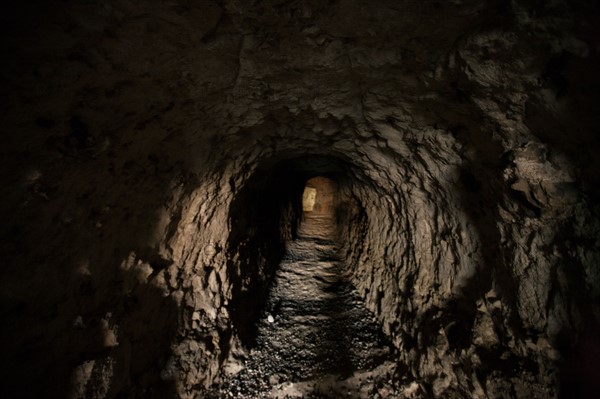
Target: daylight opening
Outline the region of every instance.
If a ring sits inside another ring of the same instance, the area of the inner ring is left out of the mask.
[[[302,204],[303,212],[312,212],[314,207],[317,193],[317,191],[315,188],[306,186],[304,190],[302,200]]]
[[[334,181],[328,178],[322,176],[318,176],[310,179],[306,182],[302,199],[303,212],[310,212],[312,216],[333,216],[335,208],[337,187]]]

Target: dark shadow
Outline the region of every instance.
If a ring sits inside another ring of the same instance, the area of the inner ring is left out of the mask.
[[[568,286],[571,306],[576,307],[576,312],[570,314],[571,327],[564,326],[554,338],[553,346],[557,349],[560,356],[555,362],[558,369],[559,387],[559,399],[575,398],[588,399],[600,399],[600,323],[596,318],[594,310],[600,307],[599,298],[588,298],[588,285],[581,260],[577,259],[570,249],[575,239],[580,245],[593,246],[594,237],[577,237],[572,226],[566,226],[559,233],[555,240],[555,245],[563,253],[567,254],[551,273],[551,279],[553,287]]]
[[[107,397],[126,398],[178,398],[173,379],[160,378],[171,355],[171,345],[176,336],[180,309],[170,297],[165,297],[159,289],[147,283],[139,286],[129,294],[118,299],[121,304],[116,304],[111,316],[120,322],[118,326],[118,346],[107,351],[85,352],[73,359],[73,367],[80,365],[84,362],[94,361],[113,368],[114,376]],[[91,397],[101,384],[102,375],[92,373],[91,380],[94,384],[88,384],[85,397]],[[107,370],[100,367],[95,373]],[[82,336],[86,332],[81,330]]]
[[[293,179],[281,174],[288,171],[270,170],[262,170],[255,173],[240,190],[231,205],[229,214],[230,232],[228,239],[227,268],[232,287],[232,299],[229,305],[230,313],[235,330],[245,347],[254,347],[257,331],[255,321],[263,310],[272,279],[285,251],[286,242],[296,235],[295,228],[298,218],[297,202],[292,200],[301,190]]]
[[[9,187],[1,201],[3,219],[0,228],[0,256],[3,260],[0,296],[0,398],[65,398],[70,390],[74,369],[80,369],[90,383],[82,387],[81,397],[167,398],[176,396],[173,380],[160,375],[171,353],[171,345],[181,326],[181,311],[174,300],[153,284],[172,261],[161,257],[155,248],[148,248],[158,223],[158,214],[165,208],[165,187],[173,187],[173,181],[184,175],[185,189],[194,189],[198,182],[167,156],[165,148],[143,146],[145,141],[159,143],[166,133],[146,130],[134,133],[124,125],[107,129],[108,118],[134,124],[149,114],[159,115],[162,111],[151,112],[130,108],[131,114],[116,112],[118,101],[107,99],[111,84],[99,83],[97,87],[68,85],[80,79],[96,81],[99,74],[114,82],[124,77],[117,69],[101,71],[86,59],[91,37],[67,23],[70,4],[42,1],[22,2],[12,0],[2,5],[0,46],[3,56],[0,77],[3,83],[2,108],[18,115],[18,132],[19,140],[12,140],[2,148],[2,182]],[[151,269],[149,275],[125,290],[126,281],[139,278],[137,271],[125,271],[120,267],[132,254]],[[100,2],[78,2],[90,8],[82,16],[82,25],[94,19],[102,8]],[[23,176],[34,168],[38,176],[32,181],[23,181]],[[153,98],[157,88],[147,85],[144,94]],[[103,102],[102,110],[91,111],[90,102]],[[61,73],[39,74],[45,68],[57,68]]]
[[[135,272],[126,273],[114,272],[114,279],[100,280],[93,276],[75,277],[76,285],[56,286],[51,279],[43,289],[61,294],[75,286],[74,296],[65,303],[62,297],[55,303],[41,304],[37,302],[22,301],[14,305],[4,301],[2,308],[3,323],[16,323],[10,328],[2,329],[3,355],[0,372],[3,376],[0,388],[1,396],[13,398],[67,398],[74,384],[74,371],[87,364],[91,369],[83,386],[83,397],[95,397],[104,391],[107,397],[126,398],[138,397],[151,398],[173,398],[177,396],[173,379],[161,379],[161,372],[172,353],[171,346],[179,328],[180,309],[174,301],[151,282],[169,261],[154,255],[149,259],[138,259],[149,264],[153,270],[146,282],[138,284],[126,294],[123,286],[126,280],[136,279]],[[127,259],[127,254],[116,255],[112,267],[118,271],[118,259]],[[43,266],[54,267],[59,266],[50,260]],[[22,343],[10,349],[8,343],[17,341]],[[59,255],[50,253],[49,259],[60,259]],[[74,263],[69,273],[77,273]],[[20,330],[23,325],[29,326],[30,330]],[[42,313],[34,313],[40,308],[46,310]],[[68,305],[67,311],[61,310]],[[25,339],[17,338],[21,334]]]
[[[107,397],[176,397],[173,379],[160,378],[160,373],[171,354],[171,345],[180,327],[180,310],[175,301],[153,284],[173,260],[161,258],[156,249],[148,246],[158,222],[157,214],[164,208],[164,187],[170,187],[179,167],[163,159],[160,152],[115,166],[118,162],[112,147],[105,151],[102,143],[119,141],[112,134],[101,131],[83,116],[74,114],[60,119],[31,115],[30,141],[43,136],[40,148],[11,155],[11,161],[23,168],[30,168],[45,157],[52,160],[31,188],[16,186],[15,195],[3,198],[13,209],[0,231],[0,253],[4,262],[2,278],[4,282],[0,308],[1,327],[0,396],[8,398],[66,398],[71,388],[74,369],[89,365],[84,398],[99,395],[105,388]],[[150,274],[131,288],[123,288],[136,272],[124,270],[119,266],[133,254],[136,260],[148,265]],[[193,189],[198,185],[194,178],[189,178],[186,188]],[[115,342],[111,341],[109,330],[114,330]]]
[[[2,314],[3,323],[11,323],[2,328],[3,355],[1,363],[2,383],[0,387],[0,396],[14,398],[66,398],[73,387],[73,372],[87,364],[90,369],[83,393],[84,397],[94,397],[104,390],[107,397],[129,398],[133,397],[156,398],[177,397],[173,379],[163,380],[160,375],[171,353],[171,346],[179,328],[180,310],[174,301],[151,282],[170,262],[155,254],[139,260],[147,263],[152,270],[146,281],[138,284],[125,295],[124,281],[138,278],[129,273],[119,272],[118,264],[130,254],[122,252],[107,262],[94,257],[94,250],[89,250],[91,275],[79,276],[76,263],[60,264],[61,254],[53,251],[45,252],[48,260],[31,268],[43,272],[43,268],[64,267],[68,277],[63,287],[60,281],[48,280],[40,294],[49,302],[40,303],[37,297],[12,304],[3,297]],[[103,279],[97,267],[111,268],[112,279]],[[87,245],[77,244],[77,237],[71,237],[71,245],[84,250]],[[131,237],[143,237],[132,225]],[[10,238],[12,242],[23,239],[18,235]],[[122,224],[118,228],[126,230],[128,224]],[[10,342],[21,342],[11,348]],[[68,252],[70,248],[55,248]],[[65,238],[70,233],[65,229]],[[21,245],[32,245],[21,241]],[[131,249],[137,244],[131,243]]]
[[[588,321],[579,332],[566,330],[561,331],[558,335],[557,340],[557,344],[558,348],[561,353],[561,359],[558,363],[560,376],[560,399],[580,398],[581,399],[596,399],[600,398],[600,324]]]
[[[171,346],[177,335],[181,313],[180,308],[171,297],[166,297],[162,291],[148,284],[139,287],[130,295],[124,298],[123,313],[123,332],[126,339],[130,339],[131,354],[130,373],[131,385],[127,385],[118,393],[118,397],[171,398],[178,397],[173,376],[166,378],[162,374],[172,353]]]

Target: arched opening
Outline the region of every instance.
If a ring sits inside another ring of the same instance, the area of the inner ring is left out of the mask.
[[[242,344],[241,351],[229,357],[223,370],[239,370],[234,377],[225,378],[215,394],[217,398],[239,388],[250,396],[259,393],[260,380],[267,375],[286,381],[304,381],[306,386],[297,389],[306,394],[315,394],[326,391],[336,395],[363,396],[361,380],[366,380],[368,370],[386,366],[394,356],[394,349],[361,299],[351,279],[352,269],[349,260],[362,251],[364,235],[360,233],[368,222],[362,202],[377,188],[358,166],[338,158],[313,155],[264,162],[241,189],[230,210],[231,233],[228,244],[228,273],[232,284],[231,297],[228,306],[236,334]],[[395,368],[390,366],[388,375],[394,375]],[[257,204],[254,208],[248,209],[247,203]]]
[[[303,211],[305,215],[316,216],[316,215],[329,216],[333,216],[335,207],[336,193],[336,185],[334,180],[321,176],[317,176],[307,180],[303,195]]]
[[[302,217],[299,230],[299,234],[305,236],[311,236],[325,238],[333,238],[336,231],[335,217],[338,198],[337,185],[335,181],[329,178],[322,176],[317,176],[311,178],[306,181],[302,198]]]
[[[352,186],[361,172],[353,165],[341,159],[319,155],[306,155],[299,157],[267,160],[257,168],[238,193],[229,210],[230,232],[227,245],[228,261],[228,279],[232,282],[231,299],[228,304],[235,331],[244,347],[253,347],[256,343],[256,322],[265,306],[265,302],[282,259],[292,243],[300,236],[308,236],[320,239],[335,239],[342,234],[336,228],[339,217],[335,212],[336,206],[346,195],[341,195],[341,188]],[[314,190],[314,197],[302,201],[307,188]],[[305,211],[310,203],[310,211]],[[250,209],[247,204],[255,204]]]

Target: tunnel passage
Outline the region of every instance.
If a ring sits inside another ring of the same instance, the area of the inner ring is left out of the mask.
[[[317,177],[329,178],[335,185],[334,215],[327,239],[335,238],[335,251],[315,256],[313,260],[336,263],[333,281],[322,279],[335,288],[343,275],[356,287],[359,299],[376,317],[378,326],[397,350],[396,364],[404,370],[403,376],[409,380],[433,377],[433,384],[422,383],[403,388],[435,397],[446,391],[453,398],[465,397],[466,387],[479,372],[478,383],[497,396],[501,394],[506,378],[517,379],[526,392],[536,391],[539,398],[555,395],[547,374],[541,375],[542,367],[553,367],[542,352],[533,363],[523,349],[507,350],[506,345],[521,331],[514,309],[515,293],[510,272],[497,264],[485,250],[500,245],[499,237],[483,235],[481,225],[494,226],[495,215],[472,212],[480,202],[493,199],[484,174],[464,179],[464,164],[439,163],[426,147],[410,163],[397,156],[375,158],[378,163],[350,161],[342,156],[293,156],[262,162],[245,178],[230,208],[230,234],[227,246],[228,274],[233,286],[228,307],[234,328],[231,336],[239,338],[245,350],[226,352],[222,371],[229,370],[227,363],[242,364],[248,350],[268,347],[264,332],[272,329],[268,316],[294,329],[285,319],[294,311],[281,314],[278,299],[285,298],[289,284],[278,284],[278,278],[289,282],[314,269],[305,266],[294,246],[308,237],[303,231],[304,222],[313,220],[319,187],[310,180]],[[345,370],[331,368],[327,362],[315,361],[322,373],[345,375]],[[225,389],[234,380],[223,374],[213,382],[224,382]],[[351,360],[333,357],[338,365],[353,364]],[[287,370],[284,374],[298,378],[313,378]],[[303,196],[307,187],[315,190],[311,195]],[[455,372],[456,361],[464,368]],[[312,240],[310,246],[318,247],[319,241]],[[341,347],[353,347],[341,340]],[[526,382],[538,377],[540,382]],[[294,354],[285,352],[286,357],[292,358]],[[303,203],[303,197],[312,203]]]
[[[257,170],[258,181],[248,180],[254,195],[266,196],[253,219],[256,225],[245,225],[248,231],[262,232],[243,245],[244,250],[264,248],[261,254],[267,253],[267,245],[278,244],[272,251],[274,257],[259,259],[265,270],[246,275],[248,286],[237,288],[231,310],[245,316],[233,319],[246,350],[238,351],[224,366],[225,370],[237,370],[231,375],[223,374],[219,382],[206,395],[211,398],[230,396],[241,398],[270,397],[274,395],[289,395],[309,398],[318,395],[353,397],[357,398],[371,396],[384,384],[399,383],[402,377],[398,374],[395,349],[361,299],[350,279],[349,269],[342,249],[346,246],[355,246],[362,243],[345,242],[340,226],[352,224],[352,220],[343,217],[351,214],[350,209],[361,209],[360,205],[349,200],[349,193],[362,183],[357,180],[356,170],[334,159],[312,157],[276,164],[269,170]],[[265,216],[279,222],[280,230],[266,226]],[[297,225],[297,234],[292,234],[293,227]],[[237,213],[234,221],[240,223]]]
[[[338,227],[351,224],[350,218],[352,211],[361,209],[349,195],[354,178],[360,174],[356,167],[341,159],[317,155],[268,162],[260,166],[249,179],[231,205],[229,221],[231,233],[228,238],[228,272],[233,285],[229,307],[236,333],[244,346],[253,347],[256,336],[256,321],[264,305],[270,285],[287,247],[300,235],[316,235],[325,239],[342,240],[345,231]],[[307,188],[315,190],[314,202],[304,195]],[[304,198],[311,202],[312,210],[304,210],[305,203]],[[339,207],[346,210],[340,218]]]
[[[2,41],[3,161],[1,314],[4,321],[1,395],[9,398],[14,387],[25,397],[49,396],[67,386],[69,374],[77,376],[73,398],[146,398],[162,380],[178,398],[194,398],[196,387],[211,385],[240,340],[248,347],[255,345],[254,324],[265,321],[261,312],[290,246],[302,239],[301,192],[307,180],[320,175],[336,181],[341,202],[336,209],[337,253],[360,295],[398,350],[397,362],[407,365],[414,377],[404,388],[431,398],[543,398],[572,397],[587,380],[591,392],[600,378],[588,378],[590,348],[596,347],[600,314],[600,189],[599,93],[598,1],[477,0],[442,2],[265,1],[159,2],[50,1],[46,2],[9,1],[5,8]]]
[[[303,207],[302,209],[305,216],[326,216],[333,217],[335,212],[336,200],[336,186],[334,181],[328,178],[320,176],[316,176],[307,180],[303,194]]]

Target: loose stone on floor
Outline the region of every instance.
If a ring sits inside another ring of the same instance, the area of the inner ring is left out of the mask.
[[[344,275],[344,266],[338,257],[335,242],[330,237],[333,229],[332,220],[327,218],[311,218],[306,221],[298,239],[291,244],[279,268],[264,312],[258,323],[257,343],[240,362],[239,372],[223,379],[208,395],[212,398],[336,398],[342,397],[357,398],[391,398],[402,397],[399,387],[402,376],[394,360],[394,349],[382,333],[372,314],[365,308],[354,288]]]

